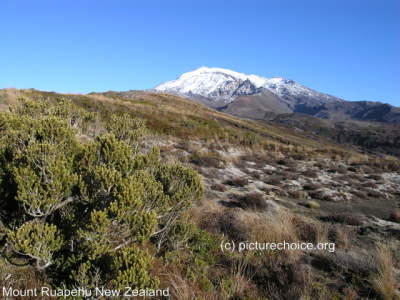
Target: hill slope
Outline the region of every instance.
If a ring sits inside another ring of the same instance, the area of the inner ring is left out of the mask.
[[[224,114],[183,98],[166,94],[154,94],[137,91],[82,95],[10,89],[0,91],[0,159],[0,213],[2,218],[0,224],[0,282],[17,290],[32,289],[46,285],[54,289],[79,287],[117,290],[126,286],[149,289],[158,288],[169,293],[172,299],[264,299],[340,299],[350,298],[393,299],[398,291],[400,221],[399,203],[400,163],[396,158],[362,154],[353,149],[283,124],[244,120]],[[268,249],[266,245],[285,243],[312,245],[310,249]],[[311,117],[308,126],[329,126],[329,121]],[[146,132],[142,120],[134,118],[139,116],[145,119],[150,132]],[[295,121],[299,114],[291,114],[286,118]],[[231,242],[237,245],[235,251],[228,251]],[[51,245],[44,252],[36,245]],[[45,209],[49,217],[40,217]],[[53,198],[54,190],[62,195]],[[256,242],[262,249],[254,249]]]

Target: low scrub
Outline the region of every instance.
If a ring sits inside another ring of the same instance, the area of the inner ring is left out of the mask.
[[[231,186],[239,187],[243,187],[247,185],[248,185],[248,179],[241,177],[236,177],[238,178],[233,178],[226,181],[226,185],[227,184]]]
[[[267,183],[271,185],[278,186],[282,183],[280,182],[284,179],[280,176],[269,176],[269,177],[266,181]]]
[[[393,212],[389,215],[389,220],[393,222],[400,223],[400,210],[397,210]]]
[[[317,240],[318,234],[318,229],[316,225],[308,222],[301,218],[296,216],[295,215],[292,219],[292,223],[294,227],[297,231],[299,238],[303,241],[314,242]]]
[[[220,168],[221,166],[221,160],[215,157],[211,156],[205,156],[193,155],[192,157],[191,155],[190,161],[192,164],[203,167],[209,167]]]
[[[282,158],[284,159],[280,159],[276,162],[279,166],[280,165],[288,167],[294,167],[296,166],[296,162],[291,159],[287,158]]]
[[[322,186],[320,184],[316,183],[311,183],[306,185],[302,188],[305,190],[316,190],[321,188]]]
[[[349,225],[358,226],[363,224],[364,217],[361,213],[357,213],[345,212],[347,213],[342,213],[329,215],[327,216],[321,217],[321,220],[329,222],[341,223]]]
[[[289,196],[289,197],[297,199],[301,198],[302,195],[300,191],[296,190],[291,190],[287,191],[287,192]]]
[[[344,252],[338,252],[333,255],[330,255],[329,259],[332,267],[344,273],[357,274],[362,276],[365,278],[377,272],[378,266],[376,262],[373,257],[371,258],[370,254],[363,252],[356,251],[352,251]]]
[[[256,267],[256,272],[253,279],[256,285],[260,286],[271,299],[299,299],[300,296],[305,294],[307,285],[309,285],[307,273],[303,268],[299,260],[293,259],[281,255],[277,256],[266,256],[261,265]]]
[[[367,193],[368,196],[372,198],[385,198],[385,194],[382,193],[382,192],[375,190],[369,190]]]
[[[367,198],[367,194],[359,190],[352,190],[351,193],[352,194],[358,197],[359,198],[363,199]]]
[[[312,178],[316,178],[318,176],[318,172],[315,170],[308,169],[304,171],[303,174],[306,177]]]
[[[370,174],[368,177],[371,179],[378,181],[382,180],[382,176],[378,174]]]
[[[225,185],[218,183],[216,183],[212,185],[211,188],[212,190],[220,192],[225,192],[227,189]]]
[[[261,193],[250,193],[244,195],[239,198],[239,202],[241,206],[245,209],[253,210],[258,211],[263,211],[268,210],[268,204]]]

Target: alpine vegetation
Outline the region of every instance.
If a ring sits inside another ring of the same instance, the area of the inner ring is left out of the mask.
[[[150,248],[146,246],[151,239],[160,246],[175,227],[181,212],[202,196],[204,190],[197,172],[178,163],[166,164],[162,162],[159,149],[155,146],[144,153],[140,146],[146,131],[143,120],[132,118],[125,114],[112,116],[107,121],[98,114],[89,112],[64,99],[54,104],[46,100],[34,101],[18,98],[13,108],[0,114],[1,229],[2,239],[6,241],[3,251],[11,265],[33,266],[32,272],[41,272],[42,276],[47,276],[54,286],[80,287],[86,289],[105,287],[122,289],[128,287],[139,289],[158,287],[160,280],[150,272],[154,258],[149,254]]]
[[[12,89],[0,90],[0,296],[6,299],[120,299],[124,298],[215,299],[394,299],[399,296],[400,244],[399,204],[400,164],[398,157],[351,147],[328,138],[276,123],[238,118],[175,95],[141,91],[95,93],[84,95]]]

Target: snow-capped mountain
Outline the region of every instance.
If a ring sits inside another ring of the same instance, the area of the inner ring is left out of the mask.
[[[383,122],[400,122],[400,108],[395,108],[389,105],[376,102],[361,101],[357,102],[346,101],[311,89],[291,80],[280,77],[274,77],[269,79],[255,75],[247,75],[226,69],[201,67],[193,71],[185,73],[174,80],[160,84],[148,92],[163,92],[185,97],[210,107],[232,115],[249,118],[264,119],[273,114],[301,113],[315,116],[319,118],[337,120],[365,120]]]
[[[269,79],[255,75],[247,75],[226,69],[201,67],[193,71],[185,73],[176,79],[159,85],[154,88],[156,91],[170,93],[189,98],[203,103],[207,100],[215,103],[209,103],[209,106],[226,105],[242,95],[254,95],[266,90],[286,100],[289,107],[300,104],[302,104],[306,99],[308,104],[317,105],[340,100],[338,98],[318,92],[303,86],[294,81],[280,77],[276,77]]]

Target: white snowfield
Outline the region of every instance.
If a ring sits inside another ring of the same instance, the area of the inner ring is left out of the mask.
[[[295,96],[305,96],[322,98],[326,102],[334,101],[338,99],[328,95],[320,93],[301,85],[294,81],[280,77],[276,77],[269,79],[255,75],[247,75],[226,69],[201,67],[193,71],[185,73],[176,79],[171,81],[165,82],[156,86],[155,89],[161,92],[168,92],[192,95],[198,95],[216,100],[225,100],[228,102],[232,101],[240,95],[260,93],[260,89],[265,89],[281,97],[286,95]]]

